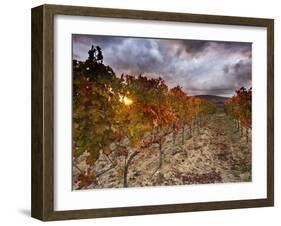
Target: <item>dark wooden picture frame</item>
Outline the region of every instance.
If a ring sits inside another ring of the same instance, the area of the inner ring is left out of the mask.
[[[193,211],[213,210],[257,207],[274,206],[274,19],[269,19],[203,15],[145,11],[99,8],[52,5],[43,5],[32,9],[32,188],[31,213],[32,217],[45,221],[57,220],[108,217],[150,214],[171,213]],[[87,209],[64,211],[54,211],[54,152],[53,142],[54,126],[54,61],[54,15],[88,16],[148,20],[163,21],[188,22],[214,24],[265,27],[267,30],[267,198],[263,199],[255,199],[232,201],[224,201],[197,203],[186,203],[163,205],[114,208]]]

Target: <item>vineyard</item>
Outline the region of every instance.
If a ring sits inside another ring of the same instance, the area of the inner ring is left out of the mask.
[[[212,183],[246,181],[251,181],[251,90],[241,89],[237,91],[235,96],[226,100],[224,104],[224,111],[217,104],[205,98],[187,95],[180,86],[168,87],[162,78],[149,78],[141,74],[137,76],[124,74],[117,77],[112,68],[103,64],[103,56],[100,48],[94,49],[89,50],[89,58],[84,62],[73,60],[73,189],[124,187]]]
[[[241,134],[242,137],[243,135],[243,131],[244,131],[246,138],[248,144],[249,138],[249,131],[251,128],[252,122],[251,118],[252,106],[252,90],[251,88],[247,90],[247,89],[243,87],[239,89],[241,90],[237,90],[235,95],[227,101],[225,102],[224,107],[225,113],[232,119],[236,126],[238,132],[239,130]]]

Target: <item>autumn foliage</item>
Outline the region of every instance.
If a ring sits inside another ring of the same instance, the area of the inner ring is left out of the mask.
[[[241,135],[243,135],[243,126],[246,130],[246,137],[248,142],[248,130],[252,128],[252,113],[251,115],[252,109],[252,88],[247,89],[243,87],[238,90],[237,90],[235,95],[231,98],[225,102],[224,107],[225,113],[231,117],[234,121],[236,125],[238,132],[240,129]]]
[[[92,48],[89,52],[89,59],[84,62],[73,61],[73,156],[74,160],[83,154],[87,153],[86,163],[93,166],[101,154],[105,154],[108,157],[114,151],[116,157],[124,157],[124,164],[121,168],[124,176],[124,186],[127,187],[127,175],[130,165],[132,165],[135,157],[140,154],[149,154],[146,148],[153,144],[158,144],[159,150],[159,169],[162,165],[162,154],[163,156],[162,144],[167,134],[172,132],[175,137],[182,129],[182,144],[184,144],[186,138],[184,137],[186,125],[190,127],[190,135],[194,124],[202,127],[204,117],[215,112],[215,106],[212,102],[196,97],[189,96],[184,92],[180,86],[169,88],[161,77],[157,78],[149,78],[143,75],[123,75],[118,78],[111,67],[103,65],[101,49],[97,51],[99,55],[95,55],[95,49]],[[248,126],[251,124],[249,120],[249,112],[243,112],[245,103],[248,109],[248,91],[238,91],[236,96],[230,103],[234,111],[229,111],[230,107],[226,103],[226,108],[228,112],[238,117],[242,124]],[[81,188],[85,187],[103,172],[82,172],[79,178],[81,181]],[[108,168],[114,168],[118,165],[116,159],[110,159],[111,164]]]

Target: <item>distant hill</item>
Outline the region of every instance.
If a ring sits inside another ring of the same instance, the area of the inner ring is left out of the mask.
[[[195,97],[198,97],[206,100],[211,101],[216,104],[217,108],[217,112],[223,112],[224,106],[224,102],[228,99],[230,98],[226,97],[211,95],[198,95]]]
[[[195,97],[197,97],[211,101],[215,103],[216,104],[222,104],[228,99],[230,98],[226,97],[211,95],[198,95]]]

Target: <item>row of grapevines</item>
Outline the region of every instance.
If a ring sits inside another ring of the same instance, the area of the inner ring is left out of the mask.
[[[248,143],[249,138],[248,133],[249,135],[249,129],[251,129],[252,121],[252,88],[247,89],[243,87],[238,90],[237,90],[235,95],[231,98],[225,102],[224,107],[225,113],[231,117],[236,125],[237,131],[240,131],[242,137],[243,133],[243,127],[247,130],[245,135]]]
[[[162,168],[163,160],[163,144],[168,133],[173,133],[174,141],[177,134],[180,129],[182,130],[182,144],[184,144],[185,136],[184,138],[186,124],[190,126],[190,133],[193,123],[200,125],[202,118],[215,112],[215,105],[208,101],[195,97],[188,96],[179,86],[169,89],[162,78],[148,78],[142,75],[136,76],[128,75],[124,75],[117,77],[112,69],[102,63],[102,59],[96,60],[93,55],[85,62],[81,62],[73,61],[73,156],[74,166],[78,168],[82,175],[79,179],[84,182],[79,187],[86,187],[94,181],[103,172],[83,172],[75,163],[78,157],[87,152],[86,162],[90,165],[94,165],[101,153],[106,155],[109,160],[111,165],[109,169],[114,168],[118,163],[117,158],[124,157],[123,170],[124,180],[123,184],[126,188],[128,185],[127,178],[129,166],[132,165],[134,159],[138,154],[149,154],[149,147],[153,144],[158,144],[159,162],[157,170]]]

